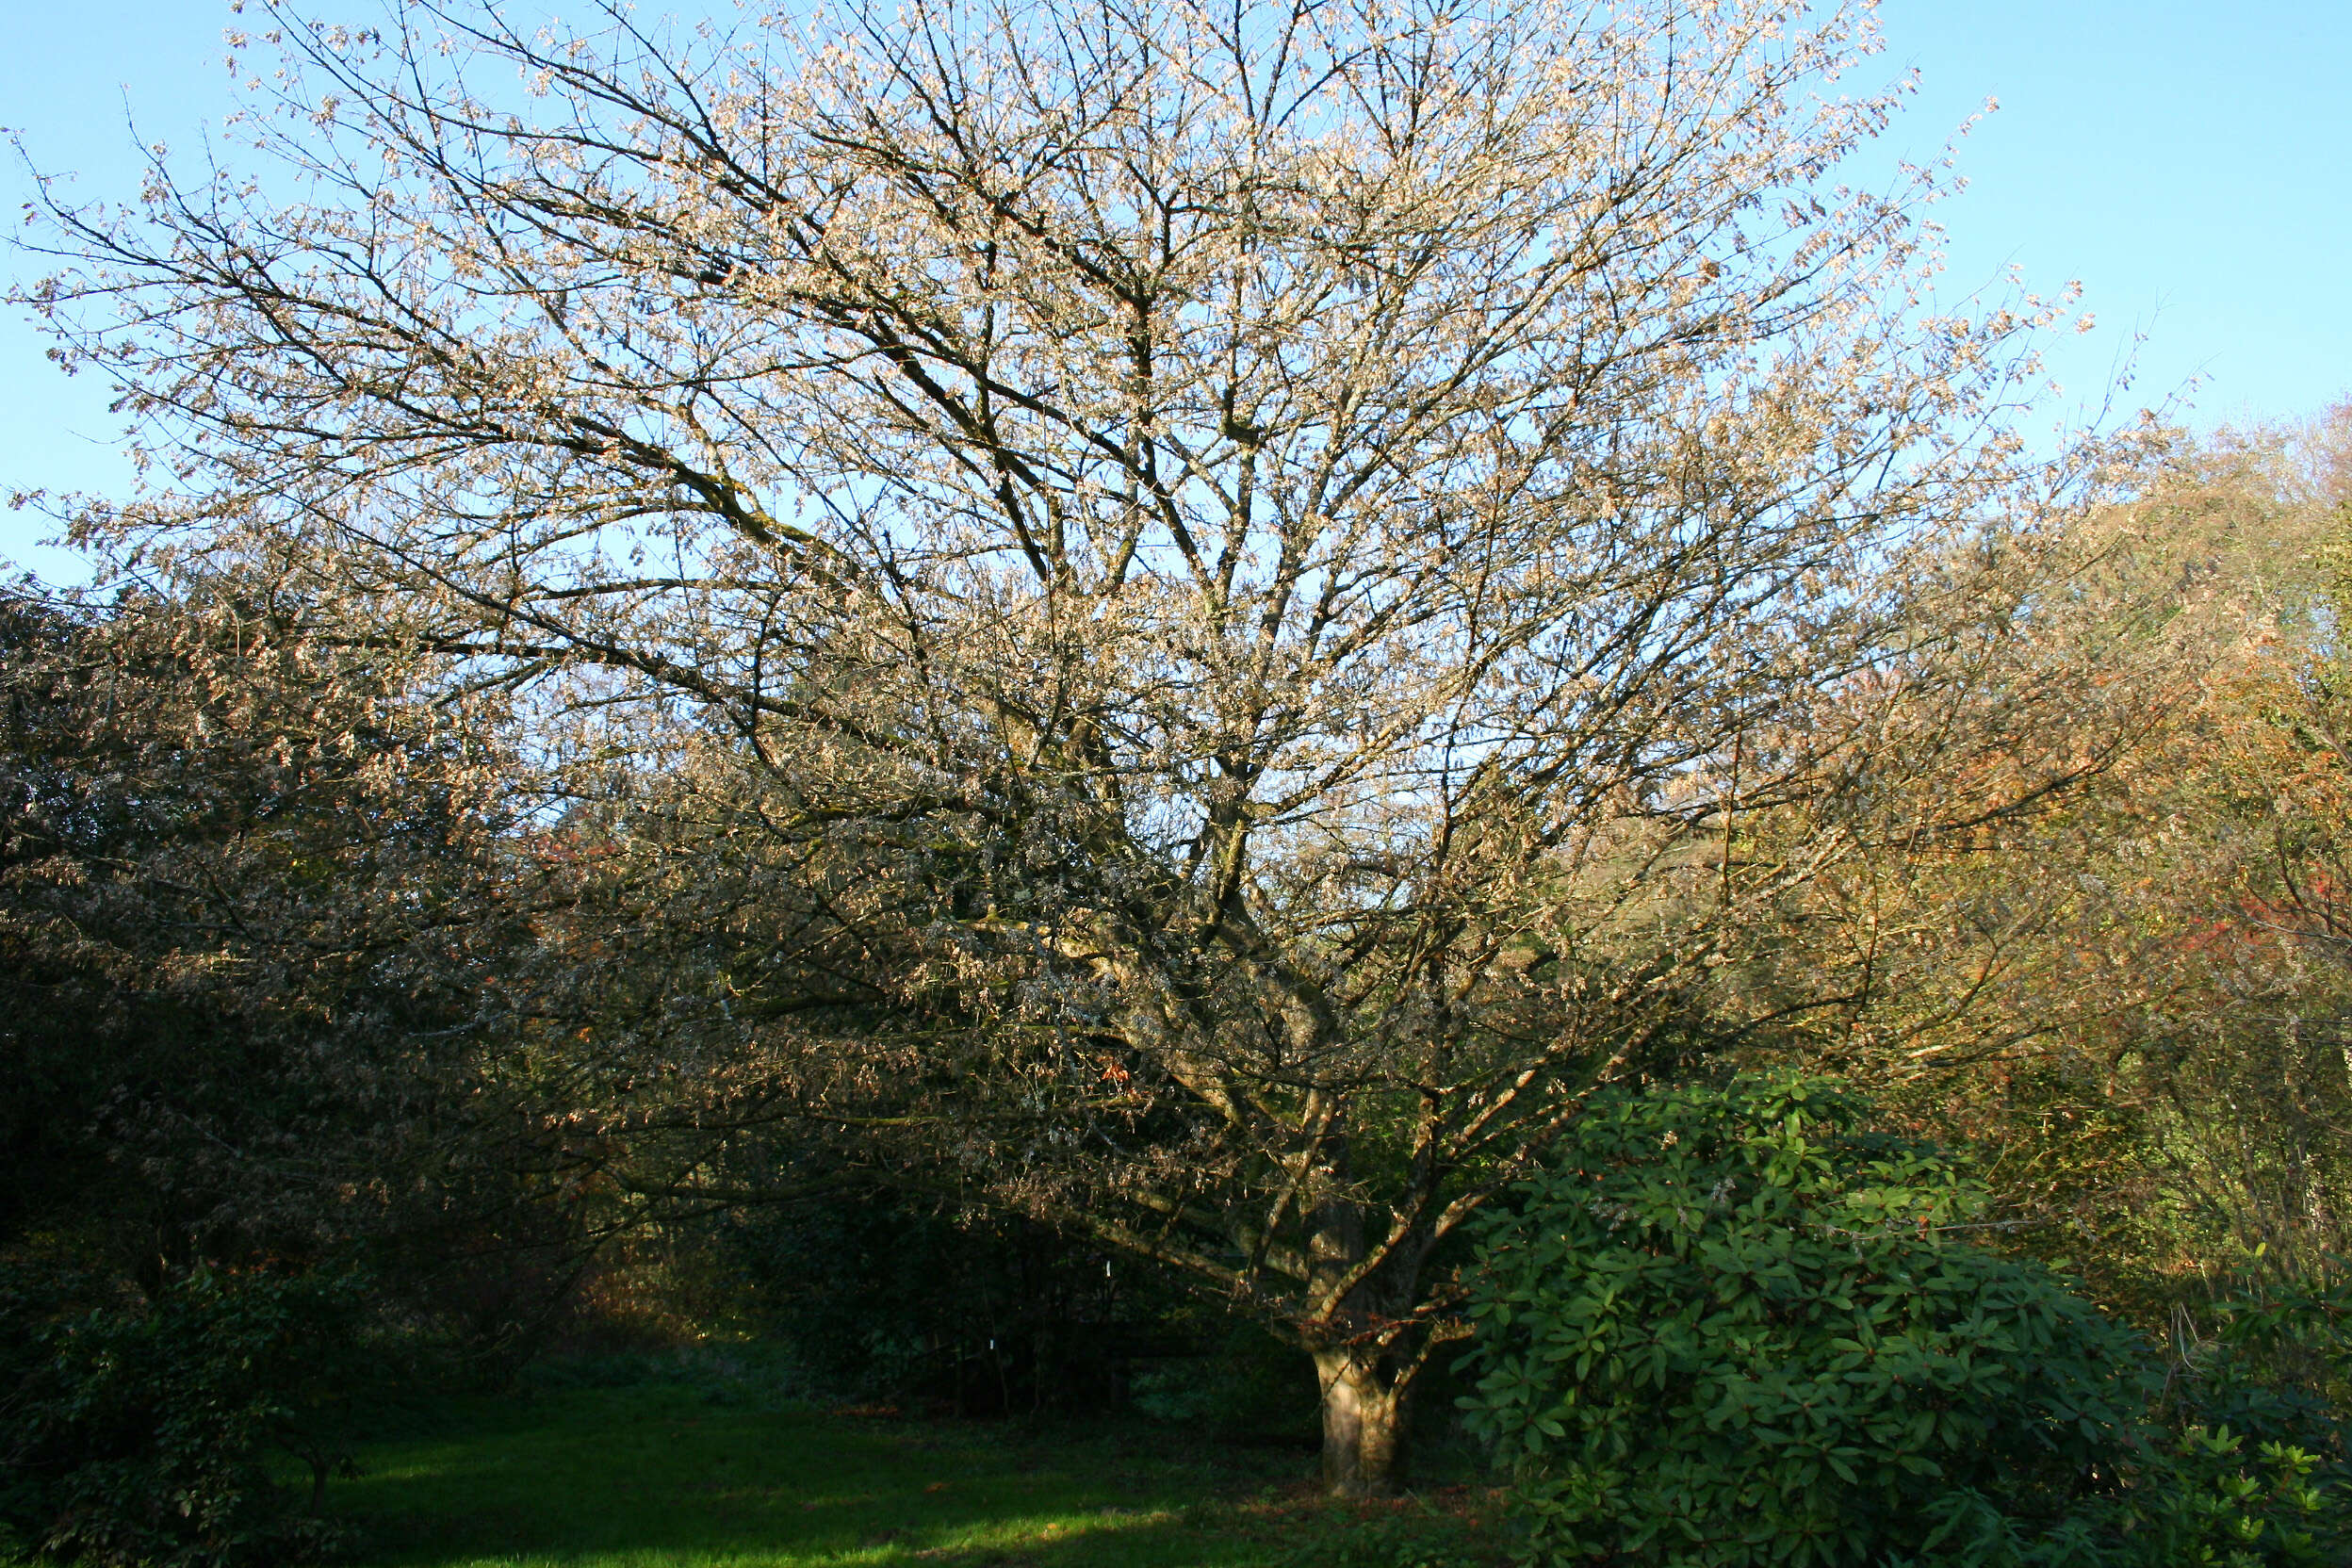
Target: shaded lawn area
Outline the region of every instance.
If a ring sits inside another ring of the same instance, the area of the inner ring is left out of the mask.
[[[1273,1568],[1301,1555],[1344,1563],[1353,1538],[1402,1529],[1470,1544],[1471,1532],[1420,1502],[1364,1511],[1323,1503],[1302,1480],[1313,1461],[1294,1451],[1213,1450],[1146,1428],[1104,1427],[1031,1437],[987,1426],[715,1408],[683,1388],[572,1390],[518,1401],[466,1405],[434,1435],[378,1441],[360,1451],[361,1477],[333,1486],[333,1510],[362,1531],[355,1561],[367,1568],[455,1568],[474,1564],[563,1564],[569,1568],[696,1568],[703,1564],[1094,1568]],[[1475,1495],[1455,1491],[1454,1511],[1465,1511]]]

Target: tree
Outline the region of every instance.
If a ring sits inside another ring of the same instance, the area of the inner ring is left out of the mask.
[[[2155,1327],[2240,1268],[2324,1275],[2344,1251],[2346,1081],[2343,1044],[2341,681],[2330,580],[2348,484],[2345,411],[2295,427],[2163,437],[2119,499],[2073,531],[2074,564],[1987,658],[2010,667],[1977,683],[2034,710],[2041,743],[2073,747],[2089,736],[2131,737],[2092,786],[2033,799],[2017,788],[2033,745],[1963,761],[1990,799],[2031,806],[1989,814],[1966,833],[1936,832],[1967,790],[1900,764],[1911,746],[1880,743],[1852,792],[1871,804],[1844,813],[1865,847],[1789,896],[1784,940],[1741,978],[1768,1000],[1846,993],[1852,1004],[1786,1030],[1778,1049],[1869,1079],[1901,1114],[1979,1145],[2010,1218],[2035,1221],[2033,1244],[2083,1259],[2100,1291]],[[1825,797],[1794,821],[1751,828],[1795,843],[1821,832]]]
[[[1007,1205],[1177,1270],[1312,1348],[1325,1385],[1327,1478],[1345,1493],[1387,1483],[1404,1391],[1454,1316],[1442,1281],[1464,1219],[1525,1168],[1595,1082],[1679,1059],[1707,1041],[1708,977],[1772,891],[1842,853],[1835,831],[1765,860],[1730,853],[1739,816],[1822,788],[1872,731],[1822,713],[1824,688],[1932,703],[1968,678],[1959,632],[1997,624],[2068,484],[2019,455],[2039,301],[1928,311],[1930,173],[1880,197],[1833,183],[1902,94],[1822,95],[1874,46],[1868,7],[1380,3],[914,2],[718,34],[650,32],[615,8],[599,35],[526,38],[488,13],[401,3],[383,30],[340,30],[270,10],[286,62],[253,131],[269,174],[157,168],[137,211],[48,207],[59,273],[29,293],[68,359],[116,377],[156,465],[149,493],[77,514],[84,538],[268,564],[300,584],[317,635],[439,656],[451,689],[513,691],[541,725],[530,756],[578,793],[647,880],[565,939],[670,954],[683,968],[598,1024],[612,1132],[676,1132],[665,1192],[714,1182],[739,1119],[788,1109],[856,1129],[874,1167]]]
[[[99,1301],[179,1299],[198,1275],[360,1262],[411,1326],[438,1319],[469,1349],[485,1349],[559,1298],[596,1217],[547,1200],[575,1177],[536,1083],[513,1067],[547,995],[530,931],[541,905],[563,902],[572,879],[518,838],[494,702],[441,710],[406,688],[399,661],[306,642],[262,581],[163,578],[124,584],[103,604],[0,595],[0,1275],[66,1267],[93,1281]]]

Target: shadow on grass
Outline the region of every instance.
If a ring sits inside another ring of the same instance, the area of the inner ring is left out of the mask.
[[[571,1391],[521,1405],[482,1411],[460,1430],[376,1444],[362,1452],[363,1477],[336,1487],[335,1511],[362,1531],[359,1561],[373,1568],[445,1568],[476,1563],[552,1563],[663,1568],[706,1564],[1036,1565],[1039,1568],[1243,1568],[1278,1562],[1331,1515],[1298,1495],[1298,1456],[1250,1454],[1217,1460],[1147,1429],[1113,1429],[1029,1442],[970,1427],[714,1409],[681,1390]]]

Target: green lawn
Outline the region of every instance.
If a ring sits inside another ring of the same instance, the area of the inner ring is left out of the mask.
[[[360,1527],[364,1568],[453,1568],[473,1564],[555,1564],[637,1568],[703,1565],[1035,1565],[1045,1568],[1243,1568],[1312,1557],[1342,1566],[1360,1556],[1349,1544],[1397,1532],[1467,1543],[1462,1526],[1420,1502],[1366,1511],[1326,1506],[1302,1480],[1312,1458],[1294,1451],[1216,1451],[1145,1427],[1101,1428],[1027,1438],[985,1426],[715,1408],[689,1389],[660,1386],[564,1392],[460,1410],[435,1436],[379,1441],[361,1451],[362,1477],[335,1485],[335,1511]],[[1472,1500],[1456,1490],[1456,1513]]]

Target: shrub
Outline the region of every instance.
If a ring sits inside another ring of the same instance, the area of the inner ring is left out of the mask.
[[[2144,1450],[2142,1415],[2156,1388],[2143,1345],[2039,1268],[1965,1244],[1980,1198],[1953,1162],[1920,1143],[1862,1131],[1860,1102],[1823,1082],[1747,1076],[1725,1087],[1599,1095],[1577,1119],[1554,1167],[1519,1188],[1516,1207],[1490,1222],[1478,1270],[1471,1422],[1508,1464],[1537,1562],[1591,1559],[1727,1568],[1749,1564],[1879,1564],[1893,1560],[1993,1562],[1964,1544],[1996,1522],[2006,1560],[2079,1561],[2114,1521],[2083,1501],[2116,1490]]]
[[[2334,1487],[2312,1479],[2318,1458],[2288,1444],[2263,1443],[2249,1456],[2243,1438],[2225,1429],[2191,1426],[2144,1478],[2124,1521],[2133,1561],[2160,1568],[2315,1568],[2345,1561],[2343,1498]]]
[[[2179,1315],[2180,1345],[2163,1407],[2168,1426],[2225,1429],[2243,1437],[2253,1451],[2269,1443],[2310,1452],[2322,1478],[2339,1485],[2352,1478],[2343,1424],[2336,1413],[2352,1389],[2352,1281],[2338,1264],[2328,1279],[2257,1276],[2236,1280],[2198,1314]]]
[[[17,1549],[100,1565],[147,1563],[184,1568],[237,1568],[315,1558],[334,1544],[334,1530],[316,1511],[328,1476],[349,1468],[337,1415],[358,1376],[359,1284],[350,1275],[191,1272],[149,1300],[122,1299],[89,1276],[17,1267],[0,1278],[0,1451],[8,1462],[0,1511]],[[271,1460],[289,1455],[309,1470],[307,1495],[271,1477]]]

